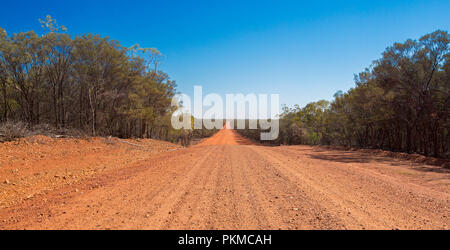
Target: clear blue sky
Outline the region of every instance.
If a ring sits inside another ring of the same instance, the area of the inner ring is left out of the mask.
[[[137,43],[145,47],[157,47],[164,55],[163,68],[178,84],[178,89],[188,94],[193,94],[193,85],[203,85],[205,93],[279,93],[281,102],[291,106],[295,104],[304,105],[309,102],[321,99],[331,99],[336,90],[347,90],[353,86],[353,74],[361,71],[379,57],[385,48],[395,42],[417,37],[439,29],[450,30],[450,1],[423,0],[391,1],[251,1],[217,1],[213,0],[191,1],[101,1],[3,1],[1,5],[0,24],[9,33],[31,30],[41,31],[37,19],[49,14],[68,28],[70,34],[96,33],[113,38],[127,47]]]

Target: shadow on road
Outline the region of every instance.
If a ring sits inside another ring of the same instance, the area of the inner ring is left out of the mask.
[[[392,155],[394,156],[381,156],[376,153],[369,153],[357,151],[346,151],[339,149],[322,148],[318,147],[313,149],[313,153],[306,153],[306,155],[313,159],[324,160],[343,163],[381,163],[388,164],[392,166],[407,166],[414,170],[425,172],[433,172],[450,174],[450,169],[448,166],[448,160],[442,159],[433,159],[431,160],[420,156],[421,162],[415,162],[412,155],[410,159],[405,159],[405,154],[398,154],[398,158],[394,155],[397,153],[387,152],[380,152]]]

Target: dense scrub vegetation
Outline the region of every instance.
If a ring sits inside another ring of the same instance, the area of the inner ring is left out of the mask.
[[[174,110],[171,106],[172,97],[177,93],[175,81],[170,80],[169,76],[157,68],[162,55],[154,48],[142,48],[137,45],[127,49],[116,41],[98,35],[88,34],[73,37],[65,33],[66,28],[57,24],[49,15],[45,20],[40,20],[45,31],[43,35],[39,35],[32,31],[9,35],[0,27],[0,122],[3,133],[9,133],[3,137],[12,135],[19,130],[32,130],[44,127],[49,127],[60,132],[69,131],[80,131],[89,135],[110,135],[120,137],[148,137],[175,141],[185,137],[190,138],[192,133],[184,133],[171,129],[170,118]]]
[[[277,141],[272,142],[278,144],[308,144],[339,145],[362,148],[373,148],[435,156],[436,157],[449,157],[450,139],[450,72],[449,33],[442,31],[437,31],[422,37],[418,40],[408,40],[403,43],[396,43],[385,50],[381,58],[377,60],[365,71],[355,76],[355,87],[344,93],[340,91],[334,95],[334,99],[330,102],[323,100],[311,103],[302,108],[298,106],[291,108],[285,107],[280,117],[280,135]],[[258,131],[243,130],[239,132],[255,139],[259,138]]]
[[[137,46],[126,48],[116,41],[98,35],[88,34],[73,37],[65,33],[65,27],[58,24],[49,16],[40,22],[45,30],[43,36],[31,31],[9,35],[0,27],[0,137],[17,137],[28,131],[45,128],[65,133],[72,130],[91,135],[110,135],[125,138],[132,137],[164,139],[189,144],[192,138],[210,136],[215,130],[175,130],[170,126],[171,115],[175,111],[171,104],[172,97],[176,94],[176,83],[165,73],[159,69],[161,55],[156,49]],[[396,43],[385,50],[381,58],[375,61],[369,68],[355,76],[355,87],[346,92],[337,92],[331,102],[323,100],[311,103],[304,107],[284,108],[280,118],[280,135],[274,144],[308,144],[341,145],[350,147],[375,148],[443,157],[449,157],[450,139],[450,72],[449,33],[442,31],[436,31],[417,40],[408,40],[403,43]],[[260,130],[240,130],[243,135],[259,140]]]

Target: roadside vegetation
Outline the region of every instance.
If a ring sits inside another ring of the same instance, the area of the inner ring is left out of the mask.
[[[48,16],[43,20],[39,20],[44,30],[42,36],[33,31],[10,34],[0,28],[0,140],[8,140],[38,133],[62,135],[111,136],[123,138],[153,138],[188,144],[193,136],[207,136],[212,133],[203,130],[195,133],[173,130],[170,125],[170,118],[175,109],[171,105],[172,98],[176,93],[176,83],[159,67],[162,56],[160,52],[153,48],[143,48],[138,45],[128,48],[123,46],[117,41],[94,34],[72,36],[66,33],[66,27],[58,25],[52,17]]]
[[[381,149],[400,152],[415,153],[431,156],[448,158],[450,145],[450,35],[444,31],[437,31],[426,35],[417,40],[408,40],[403,43],[396,43],[385,50],[380,59],[374,61],[372,65],[363,72],[355,76],[355,87],[345,92],[340,91],[335,94],[332,101],[322,100],[310,103],[303,107],[297,106],[292,108],[284,107],[280,119],[280,136],[273,144],[291,144],[336,145],[349,147]],[[240,130],[240,133],[255,140],[259,140],[260,131]]]
[[[112,136],[122,138],[153,138],[190,145],[193,141],[213,135],[218,130],[174,130],[170,124],[172,115],[176,108],[171,106],[172,97],[176,94],[176,82],[160,69],[162,54],[155,48],[141,48],[138,44],[128,48],[109,38],[94,34],[72,36],[51,17],[47,16],[41,23],[44,31],[41,35],[32,31],[10,34],[0,28],[0,140],[9,140],[34,134],[92,136]],[[372,148],[446,158],[450,157],[450,71],[449,34],[445,31],[436,31],[417,40],[408,40],[403,43],[396,43],[385,50],[381,58],[373,62],[369,68],[355,76],[355,87],[346,92],[338,91],[332,101],[322,100],[310,103],[305,106],[284,107],[280,118],[280,136],[272,144],[336,145],[360,148]],[[259,140],[260,130],[246,130],[238,132],[255,140]]]

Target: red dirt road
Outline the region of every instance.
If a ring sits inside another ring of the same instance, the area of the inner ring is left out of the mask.
[[[255,145],[232,130],[223,130],[197,146],[150,155],[145,159],[91,175],[82,181],[51,189],[44,193],[0,209],[0,229],[7,229],[312,229],[450,229],[450,174],[448,169],[354,151],[329,150],[320,147],[298,146],[267,147]]]

